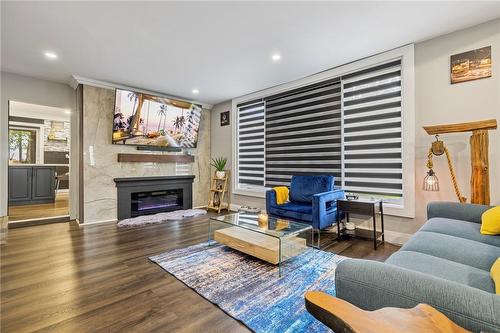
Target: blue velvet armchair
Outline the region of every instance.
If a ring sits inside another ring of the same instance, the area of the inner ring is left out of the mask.
[[[266,207],[267,213],[271,215],[300,221],[306,223],[311,224],[314,230],[318,231],[326,228],[337,222],[337,210],[336,199],[345,198],[344,190],[338,189],[334,189],[334,176],[321,175],[319,176],[292,176],[289,191],[289,202],[284,204],[278,205],[276,199],[276,194],[274,190],[268,190],[266,193]]]

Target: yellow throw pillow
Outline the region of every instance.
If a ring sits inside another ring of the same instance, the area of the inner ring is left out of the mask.
[[[481,218],[482,222],[480,230],[481,234],[486,235],[500,235],[500,205],[487,210],[483,213]]]
[[[495,262],[491,268],[490,271],[490,275],[494,282],[496,291],[496,294],[500,295],[500,256]]]

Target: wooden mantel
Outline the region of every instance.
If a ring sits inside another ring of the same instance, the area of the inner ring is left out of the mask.
[[[175,162],[184,163],[194,163],[194,156],[187,155],[161,154],[142,154],[122,153],[118,153],[118,162],[143,162],[166,163],[177,163]]]
[[[471,203],[489,205],[490,203],[489,165],[488,148],[489,143],[488,130],[497,130],[497,123],[496,119],[490,119],[472,122],[449,124],[443,125],[425,126],[422,128],[430,135],[435,135],[448,133],[465,132],[473,132],[470,138],[471,158],[471,164],[472,170],[470,182],[471,188]]]

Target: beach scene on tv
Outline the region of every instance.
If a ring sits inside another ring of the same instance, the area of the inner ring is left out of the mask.
[[[195,148],[197,142],[199,126],[202,111],[200,106],[187,102],[156,96],[124,90],[118,89],[116,91],[115,109],[113,121],[113,144],[119,144],[145,146],[173,147],[186,148]]]

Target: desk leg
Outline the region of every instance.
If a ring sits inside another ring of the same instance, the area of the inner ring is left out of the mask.
[[[385,242],[385,238],[384,223],[384,218],[383,207],[383,203],[381,200],[380,205],[381,220],[382,236],[382,242]]]
[[[373,205],[373,211],[372,215],[373,223],[373,234],[374,250],[378,249],[377,248],[377,243],[376,226],[376,216],[375,205]]]
[[[341,237],[340,232],[341,232],[340,227],[341,220],[340,215],[341,217],[341,212],[337,211],[337,240],[340,241],[340,235]]]

